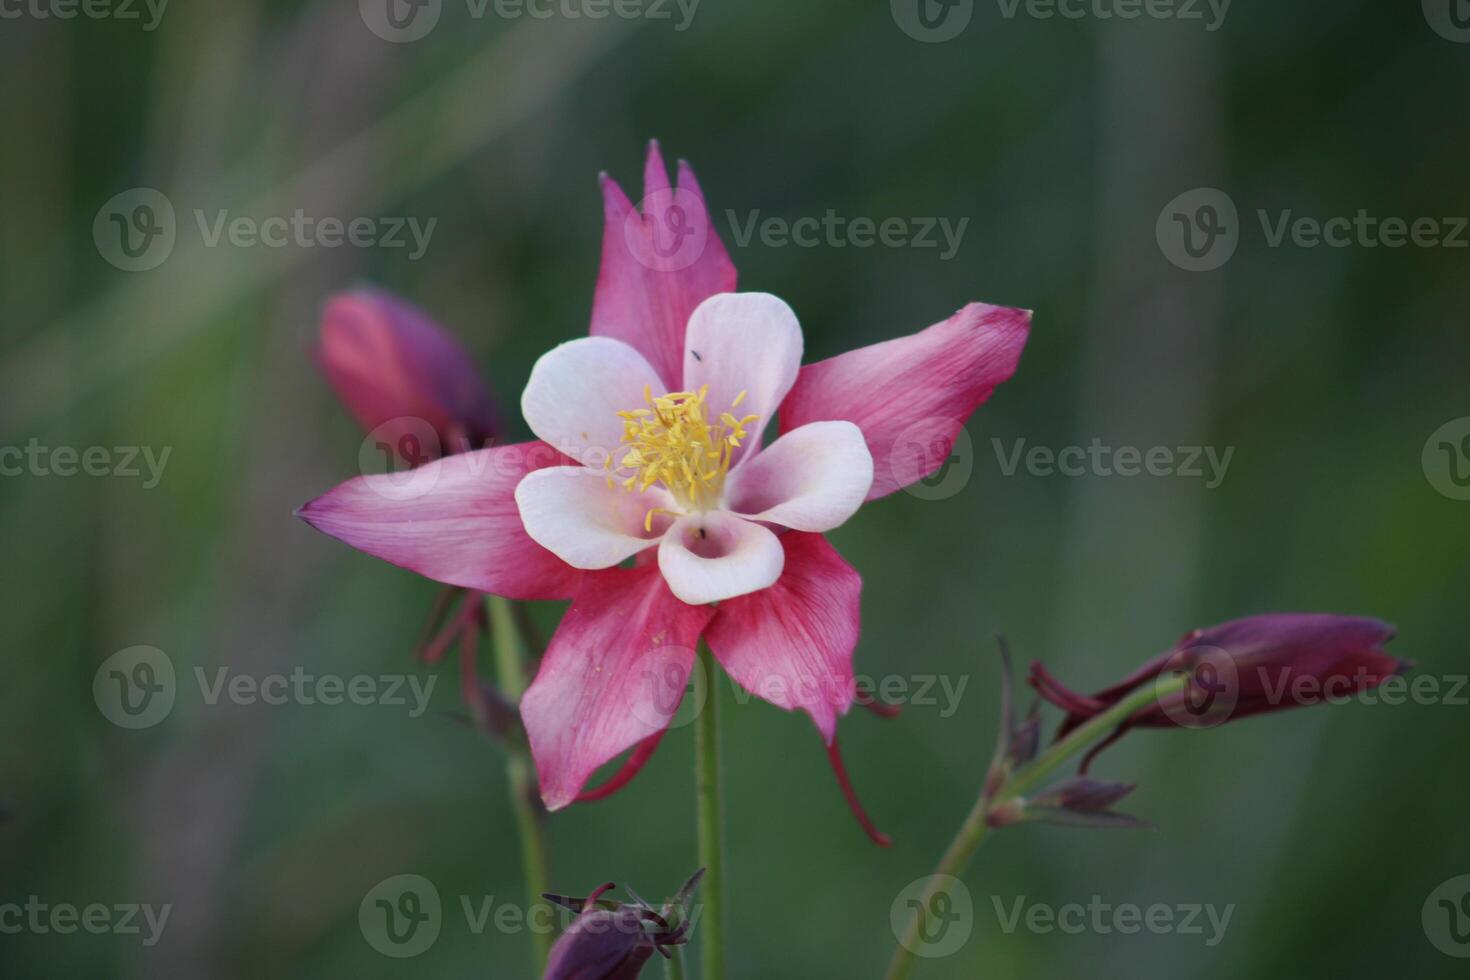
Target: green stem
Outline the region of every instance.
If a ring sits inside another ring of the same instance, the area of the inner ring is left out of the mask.
[[[700,940],[703,968],[701,980],[725,980],[724,859],[719,751],[719,710],[715,666],[708,647],[701,645],[695,677],[695,704],[699,711],[696,721],[696,799],[699,857],[705,873],[700,890],[704,910],[700,926]]]
[[[1004,802],[1017,798],[1034,787],[1049,774],[1129,716],[1159,700],[1184,688],[1190,676],[1185,672],[1170,677],[1142,687],[1076,728],[1067,737],[1056,743],[1008,780],[996,795],[995,802]]]
[[[685,974],[682,951],[682,947],[673,947],[670,951],[670,956],[665,962],[665,974],[666,980],[685,980]]]
[[[1078,727],[1035,759],[1032,763],[1006,779],[991,798],[982,793],[942,857],[910,919],[885,975],[885,980],[904,980],[912,973],[916,951],[920,948],[925,915],[947,884],[946,876],[959,878],[990,829],[986,818],[993,807],[1019,798],[1065,762],[1133,713],[1183,688],[1189,675],[1180,674],[1143,687]]]
[[[520,840],[528,924],[542,921],[533,910],[539,906],[547,907],[546,922],[552,922],[551,909],[539,897],[549,890],[547,851],[543,825],[537,802],[537,789],[534,766],[525,747],[507,744],[506,771]],[[508,700],[517,703],[527,687],[526,648],[520,624],[509,601],[495,596],[488,596],[488,606],[498,686]],[[530,928],[537,975],[544,971],[551,943],[551,932]]]

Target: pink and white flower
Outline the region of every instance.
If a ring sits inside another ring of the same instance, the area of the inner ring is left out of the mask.
[[[796,315],[775,295],[735,292],[735,270],[717,236],[692,171],[683,162],[673,189],[655,144],[645,170],[645,206],[637,210],[613,181],[604,178],[605,241],[589,337],[562,344],[537,361],[522,399],[522,413],[538,441],[453,455],[434,463],[433,492],[407,500],[379,493],[372,475],[350,481],[301,508],[304,520],[355,547],[442,582],[514,598],[572,600],[520,705],[546,804],[552,810],[605,791],[583,792],[594,771],[628,749],[637,748],[612,785],[620,786],[644,763],[677,709],[701,638],[736,684],[782,708],[807,712],[821,733],[837,771],[836,724],[856,700],[852,655],[858,639],[861,577],[824,538],[863,504],[930,475],[947,459],[962,423],[1015,370],[1030,327],[1028,311],[972,303],[926,330],[802,367],[803,339]],[[661,229],[673,227],[677,224],[703,245],[675,264],[646,261]],[[766,445],[761,437],[779,415],[779,436]]]

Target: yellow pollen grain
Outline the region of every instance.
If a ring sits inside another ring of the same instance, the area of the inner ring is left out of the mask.
[[[747,428],[760,419],[756,414],[738,418],[728,411],[711,420],[707,404],[708,384],[695,391],[678,391],[655,397],[649,385],[644,388],[645,407],[617,412],[625,428],[621,441],[627,447],[619,460],[609,457],[606,468],[611,486],[615,469],[625,490],[644,490],[660,482],[684,505],[693,509],[705,509],[717,502],[734,453],[748,437]],[[661,512],[678,517],[678,513],[653,507],[645,516],[644,529],[651,532],[654,515]],[[748,392],[741,391],[729,406],[733,409],[742,403]]]

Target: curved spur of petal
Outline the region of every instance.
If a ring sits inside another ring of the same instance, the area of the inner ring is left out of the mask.
[[[835,736],[827,748],[828,759],[845,800],[858,823],[874,843],[881,847],[890,847],[893,839],[878,829],[864,809],[846,770]]]
[[[495,436],[500,427],[492,396],[459,341],[419,309],[385,292],[365,289],[336,295],[328,301],[323,311],[315,359],[327,381],[359,424],[370,432],[398,418],[420,420],[430,426],[442,444],[432,456],[479,446]],[[471,446],[446,444],[455,433],[468,440]]]
[[[695,309],[689,320],[683,371],[683,388],[694,392],[709,384],[708,404],[715,413],[729,411],[738,418],[750,415],[758,416],[741,448],[732,456],[737,461],[753,446],[759,447],[763,431],[796,381],[803,352],[803,336],[795,313],[782,299],[768,293],[727,293],[710,297]],[[737,407],[732,403],[744,391],[745,397]]]
[[[748,519],[768,522],[801,531],[820,532],[836,528],[853,515],[865,500],[873,480],[873,462],[860,428],[847,421],[827,421],[808,424],[782,435],[732,474],[725,489],[728,509]]]
[[[913,335],[868,346],[805,367],[781,408],[782,432],[816,421],[842,418],[858,425],[865,435],[874,464],[875,477],[867,499],[879,498],[934,473],[949,459],[957,434],[972,413],[1015,371],[1029,332],[1030,311],[971,303],[946,320]]]
[[[573,802],[582,803],[593,802],[608,798],[626,786],[641,770],[652,757],[667,729],[663,729],[638,743],[618,771],[596,787],[582,790]]]
[[[660,542],[658,555],[660,571],[675,596],[684,602],[695,605],[717,602],[768,588],[781,576],[784,558],[781,542],[771,530],[726,512],[714,511],[680,518],[671,525]]]
[[[569,609],[552,638],[535,679],[521,701],[521,712],[537,767],[543,800],[550,811],[573,803],[593,771],[622,752],[666,728],[681,701],[695,656],[694,647],[714,610],[680,603],[669,591],[654,567],[587,572]]]
[[[520,401],[524,418],[537,437],[584,465],[601,470],[620,447],[625,425],[618,413],[646,406],[645,392],[651,389],[654,396],[661,394],[661,380],[641,354],[623,342],[601,337],[588,337],[564,343],[538,358]]]
[[[579,466],[545,468],[526,475],[515,489],[515,497],[525,530],[532,539],[577,569],[606,569],[654,545],[672,520],[663,514],[655,514],[651,523],[647,516],[652,509],[671,510],[676,504],[671,494],[657,486],[633,493],[615,483],[610,486],[606,472]]]
[[[360,550],[440,582],[515,599],[552,599],[572,596],[579,573],[529,537],[524,530],[513,490],[527,473],[568,461],[545,443],[529,442],[458,454],[400,473],[363,476],[348,481],[301,507],[296,514],[313,527]]]
[[[785,553],[785,568],[778,582],[770,588],[723,602],[705,637],[709,647],[731,678],[747,691],[785,710],[806,710],[829,745],[834,740],[837,718],[847,713],[856,695],[852,656],[859,636],[861,577],[820,534],[789,532],[779,538]]]
[[[678,386],[684,354],[684,336],[690,314],[706,297],[736,289],[736,270],[720,240],[693,171],[685,161],[679,161],[677,185],[671,188],[657,142],[650,142],[646,163],[644,197],[636,207],[613,179],[601,176],[605,220],[601,263],[592,310],[590,334],[615,338],[637,348],[662,376],[666,391]]]

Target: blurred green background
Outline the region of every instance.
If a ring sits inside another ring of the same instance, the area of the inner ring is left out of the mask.
[[[646,139],[694,163],[744,288],[777,292],[803,317],[809,361],[924,327],[974,299],[1036,310],[1020,372],[974,417],[964,489],[936,500],[900,493],[866,508],[832,539],[865,577],[859,673],[966,683],[957,706],[912,704],[896,722],[857,712],[841,726],[850,771],[893,849],[874,849],[848,816],[809,721],[724,693],[734,977],[877,977],[894,946],[889,906],[932,865],[974,798],[992,746],[997,704],[996,632],[1082,690],[1106,685],[1189,629],[1252,612],[1303,609],[1379,615],[1401,628],[1393,650],[1438,679],[1470,671],[1470,504],[1439,492],[1420,458],[1431,432],[1469,413],[1466,249],[1271,246],[1255,214],[1419,218],[1470,214],[1464,105],[1470,46],[1440,35],[1419,5],[1346,0],[1234,5],[1217,31],[1196,20],[1038,17],[979,2],[958,37],[926,44],[881,0],[703,0],[689,22],[670,4],[666,18],[507,17],[447,0],[436,29],[412,44],[383,41],[353,2],[169,4],[161,20],[21,15],[0,20],[0,445],[172,447],[163,480],[26,474],[0,478],[7,657],[0,697],[0,902],[173,904],[162,941],[145,949],[137,936],[0,934],[4,977],[531,977],[526,936],[468,929],[457,899],[520,901],[518,850],[499,751],[456,722],[455,667],[439,667],[433,709],[417,720],[392,707],[210,706],[186,695],[162,725],[133,732],[110,725],[92,699],[93,674],[111,653],[140,644],[164,649],[181,672],[428,673],[409,657],[436,587],[315,533],[290,517],[296,506],[357,472],[361,437],[305,356],[324,296],[366,280],[401,293],[460,334],[511,414],[535,356],[586,331],[602,228],[596,173],[608,169],[636,200]],[[1096,774],[1141,783],[1128,808],[1157,822],[1160,832],[1103,834],[1024,826],[993,837],[966,878],[977,907],[972,938],[957,954],[920,964],[920,978],[1463,976],[1426,936],[1420,909],[1439,883],[1469,871],[1466,704],[1315,708],[1201,733],[1136,733],[1101,759]],[[549,826],[555,887],[573,893],[613,879],[650,896],[672,891],[695,866],[691,729],[682,728],[620,797],[554,815]],[[288,216],[298,207],[315,216],[437,218],[426,255],[399,248],[203,247],[192,212]],[[1096,436],[1111,446],[1233,446],[1227,478],[1005,475],[995,447],[1085,445]],[[992,904],[1090,902],[1234,905],[1226,936],[1005,932]],[[940,248],[736,245],[733,223],[822,215],[969,220],[957,255]],[[358,930],[358,903],[379,880],[424,874],[445,898],[446,922],[434,948],[410,961],[381,957]],[[110,197],[139,185],[160,189],[178,210],[178,242],[165,263],[144,273],[118,270],[94,246],[93,219]],[[1240,209],[1239,249],[1222,269],[1188,273],[1163,255],[1154,228],[1166,202],[1195,187],[1221,187]],[[548,630],[561,608],[534,609]]]

